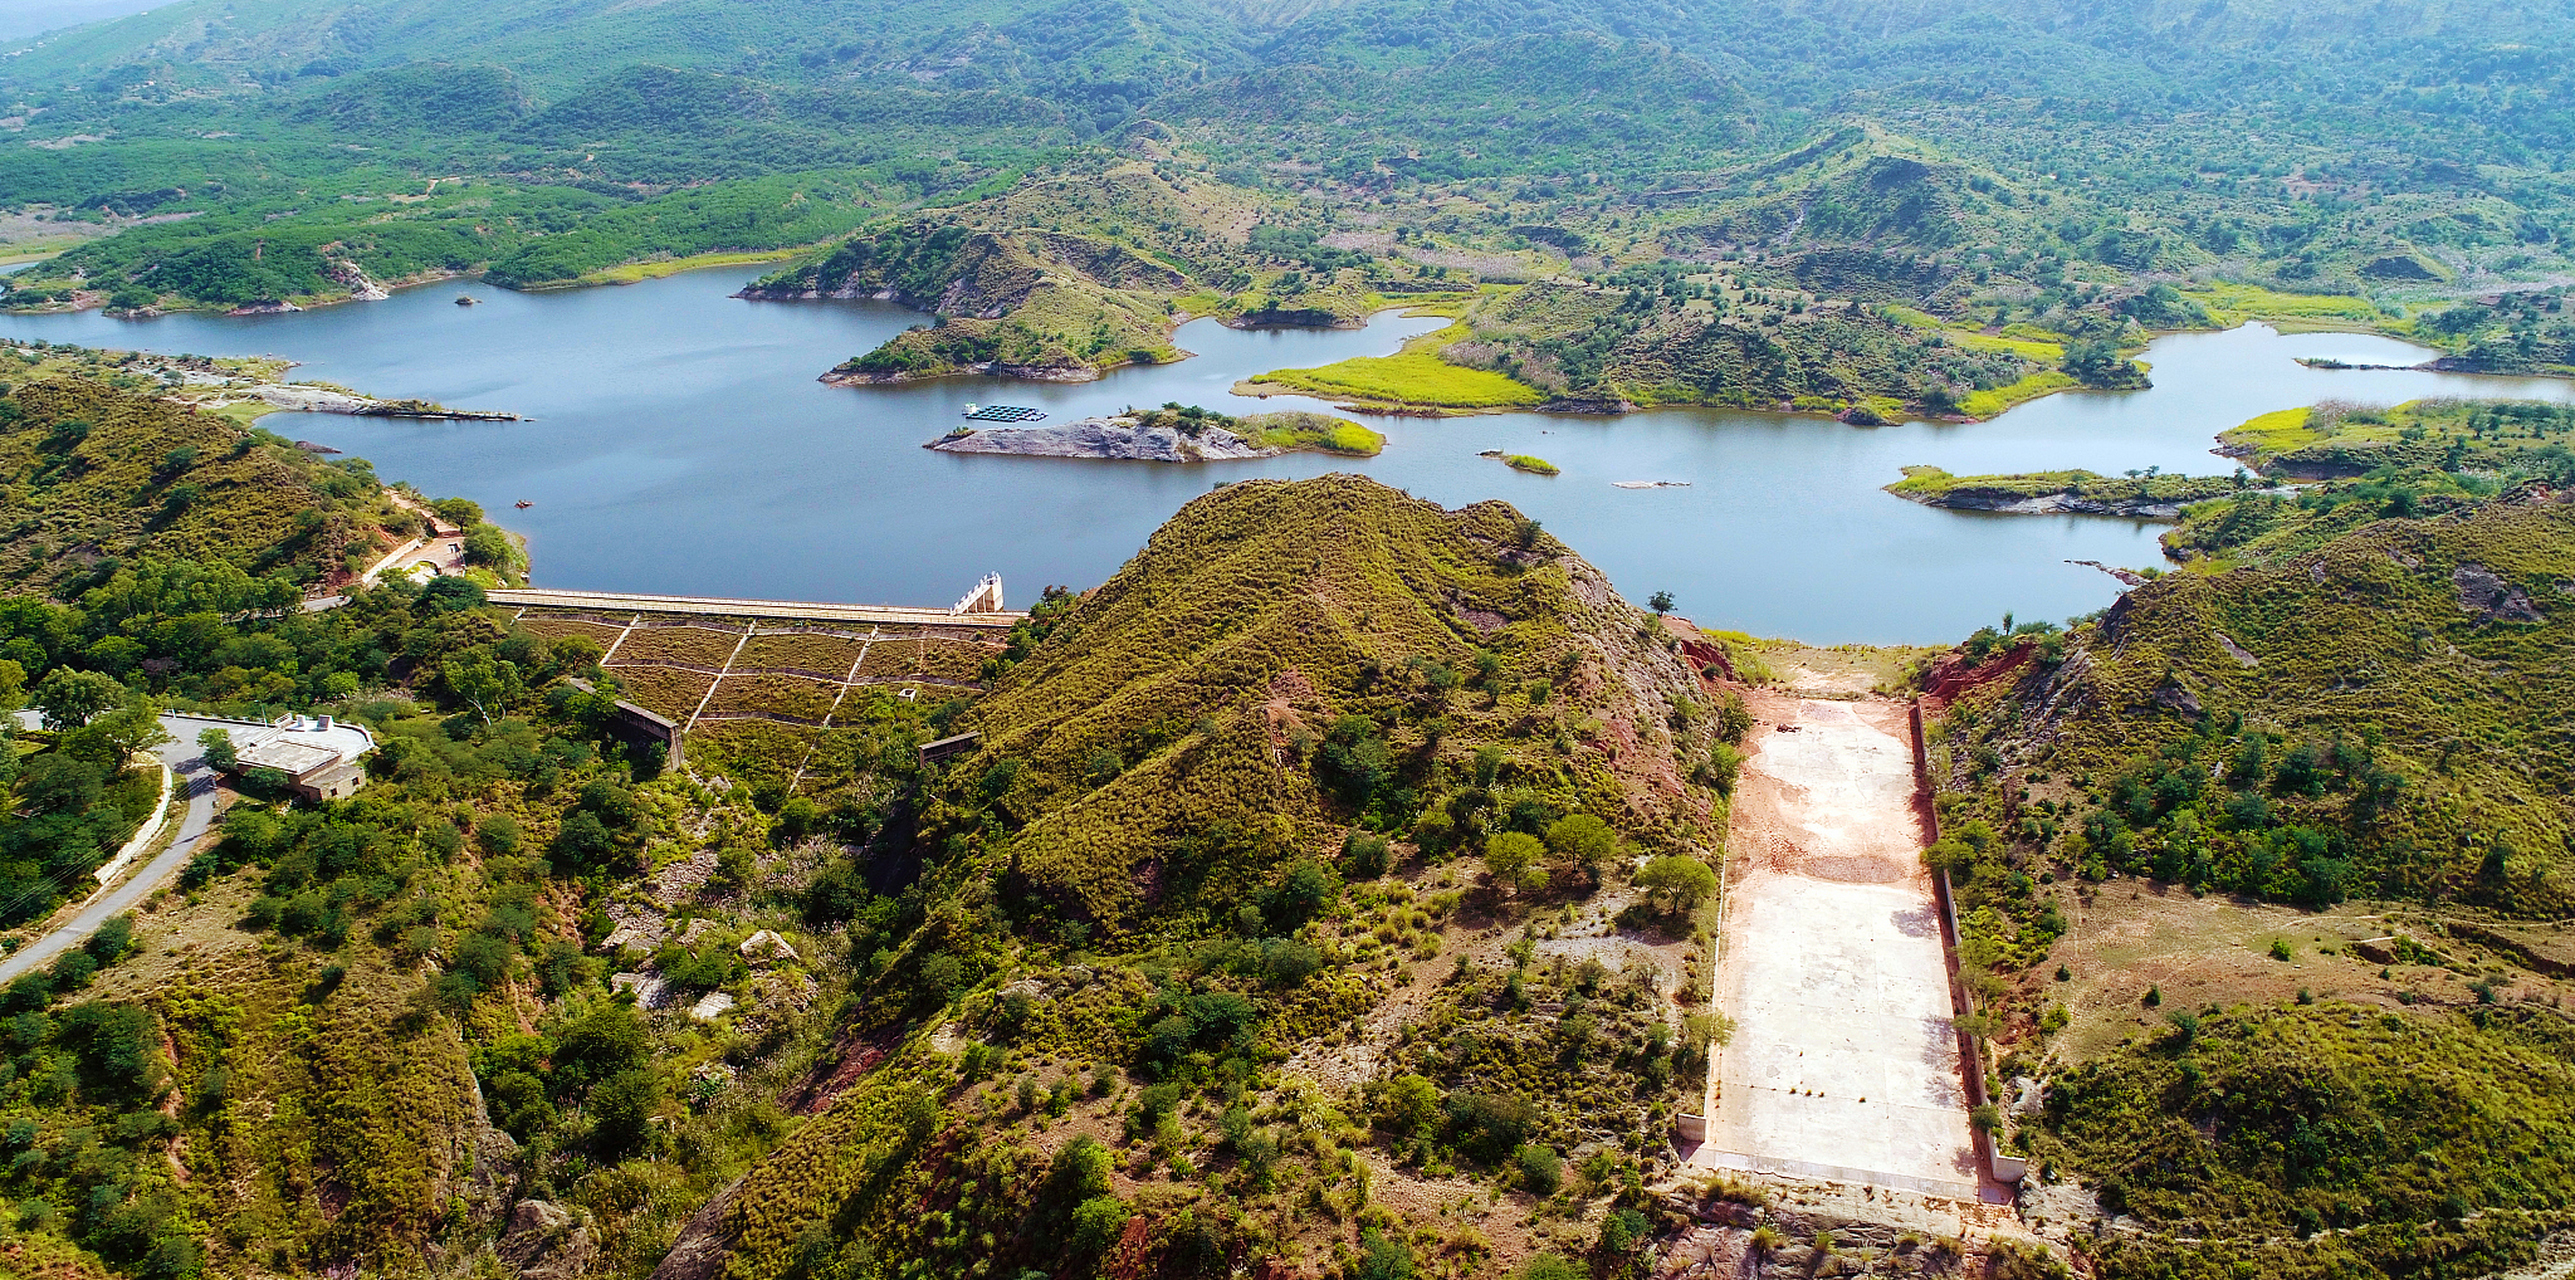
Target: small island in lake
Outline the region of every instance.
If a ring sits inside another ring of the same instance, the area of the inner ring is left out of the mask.
[[[1554,476],[1560,474],[1560,468],[1548,461],[1531,455],[1509,454],[1501,450],[1486,450],[1480,452],[1479,456],[1500,460],[1513,469],[1527,473],[1544,476]]]
[[[2084,514],[2178,521],[2184,505],[2269,490],[2258,478],[2240,471],[2232,476],[2167,475],[2151,469],[2121,477],[2106,477],[2085,469],[2004,475],[1958,476],[1933,466],[1907,466],[1904,479],[1884,487],[1888,493],[1928,506],[2019,514]]]
[[[1137,410],[1053,425],[983,428],[961,427],[924,447],[946,452],[1169,462],[1201,462],[1264,458],[1292,452],[1309,451],[1368,458],[1382,451],[1384,436],[1352,421],[1308,412],[1263,413],[1238,418],[1175,402],[1157,409]]]

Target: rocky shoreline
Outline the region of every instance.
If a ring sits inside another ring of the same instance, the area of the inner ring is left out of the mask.
[[[428,401],[410,399],[380,400],[333,388],[309,385],[269,384],[245,389],[249,395],[279,410],[332,413],[355,416],[464,421],[523,421],[521,415],[504,411],[454,409]]]
[[[1179,463],[1252,459],[1276,456],[1290,450],[1256,447],[1228,429],[1210,425],[1191,435],[1169,426],[1151,426],[1123,417],[1085,419],[1056,425],[1032,427],[965,428],[923,446],[941,452]]]
[[[2180,520],[2182,503],[2139,498],[2105,500],[2064,492],[2025,496],[1970,492],[1928,495],[1899,492],[1895,495],[1922,505],[1938,508],[2027,515],[2075,514],[2175,521]]]
[[[1035,382],[1078,383],[1096,381],[1104,375],[1103,369],[1089,365],[1067,366],[1035,366],[993,362],[977,362],[925,372],[897,371],[878,373],[836,367],[818,376],[817,381],[837,387],[881,386],[964,376],[995,376]]]

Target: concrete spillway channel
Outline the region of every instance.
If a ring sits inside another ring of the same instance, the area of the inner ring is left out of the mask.
[[[1692,1164],[1881,1186],[1971,1201],[1980,1199],[1978,1163],[1953,1016],[1951,977],[1933,884],[1918,858],[1925,834],[1915,803],[1915,762],[1903,703],[1773,697],[1754,703],[1764,722],[1753,736],[1735,802],[1714,1005],[1736,1022],[1733,1039],[1713,1060],[1707,1136],[1691,1156]]]

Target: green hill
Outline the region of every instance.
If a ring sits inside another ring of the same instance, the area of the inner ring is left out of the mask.
[[[1614,1146],[1572,1213],[1616,1208],[1615,1171],[1657,1141],[1687,1049],[1644,986],[1519,957],[1495,970],[1471,930],[1533,909],[1600,910],[1590,885],[1624,878],[1598,857],[1613,848],[1688,854],[1713,842],[1721,801],[1676,773],[1674,761],[1703,757],[1719,725],[1662,633],[1573,555],[1497,502],[1449,512],[1361,478],[1231,483],[1185,507],[1106,585],[1045,607],[994,690],[955,724],[982,735],[976,751],[927,776],[909,837],[920,878],[884,909],[857,904],[853,921],[918,921],[908,935],[865,924],[881,956],[825,1078],[838,1100],[688,1228],[660,1275],[789,1275],[813,1267],[1035,1261],[1089,1275],[1120,1237],[1172,1274],[1217,1274],[1233,1260],[1349,1239],[1326,1215],[1265,1210],[1299,1186],[1334,1197],[1352,1165],[1307,1143],[1373,1148],[1407,1198],[1463,1188],[1455,1166],[1509,1167],[1524,1142],[1561,1150],[1575,1131],[1606,1132]],[[1309,1089],[1313,1068],[1276,1065],[1352,1018],[1353,1031],[1419,1073],[1389,1120],[1332,1119]],[[1453,982],[1427,998],[1441,1023],[1494,1050],[1454,1059],[1368,1013],[1432,968]],[[1595,1000],[1599,1046],[1554,1060],[1513,1000]],[[1523,883],[1479,886],[1449,859],[1520,839],[1554,862]],[[1425,1223],[1405,1209],[1379,1225],[1397,1240]],[[951,1207],[930,1221],[908,1208],[925,1198]]]
[[[0,556],[0,578],[11,590],[73,593],[130,560],[185,560],[233,565],[250,574],[310,584],[341,580],[399,542],[384,531],[390,523],[418,523],[387,505],[371,468],[363,461],[326,462],[267,432],[246,431],[235,420],[91,382],[50,380],[20,387],[0,398],[0,477],[12,526]],[[61,359],[48,355],[43,368],[51,374]],[[93,369],[103,374],[117,367],[101,361]]]
[[[1997,1076],[2045,1078],[2045,1102],[2005,1128],[2011,1142],[2090,1199],[2081,1214],[2131,1214],[2143,1231],[2096,1253],[2104,1276],[2483,1274],[2531,1259],[2531,1243],[2567,1223],[2566,1120],[2549,1099],[2571,1067],[2555,927],[2574,905],[2569,878],[2568,660],[2575,633],[2562,584],[2575,579],[2575,509],[2543,484],[2491,498],[2456,492],[2393,516],[2387,500],[2297,501],[2276,536],[2251,542],[2230,571],[2164,574],[2062,635],[2045,626],[1981,634],[1932,674],[1932,753],[1943,839],[1927,856],[1955,878],[1967,983],[1985,999]],[[2217,512],[2273,502],[2242,497],[2208,505]]]

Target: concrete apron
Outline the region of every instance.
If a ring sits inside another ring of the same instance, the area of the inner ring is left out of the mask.
[[[1975,1202],[1984,1198],[1952,1016],[1950,976],[1931,881],[1920,865],[1913,757],[1901,705],[1809,700],[1783,705],[1751,741],[1738,797],[1713,1007],[1736,1021],[1734,1038],[1713,1063],[1715,1097],[1705,1140],[1688,1157],[1697,1166],[1872,1185]]]

